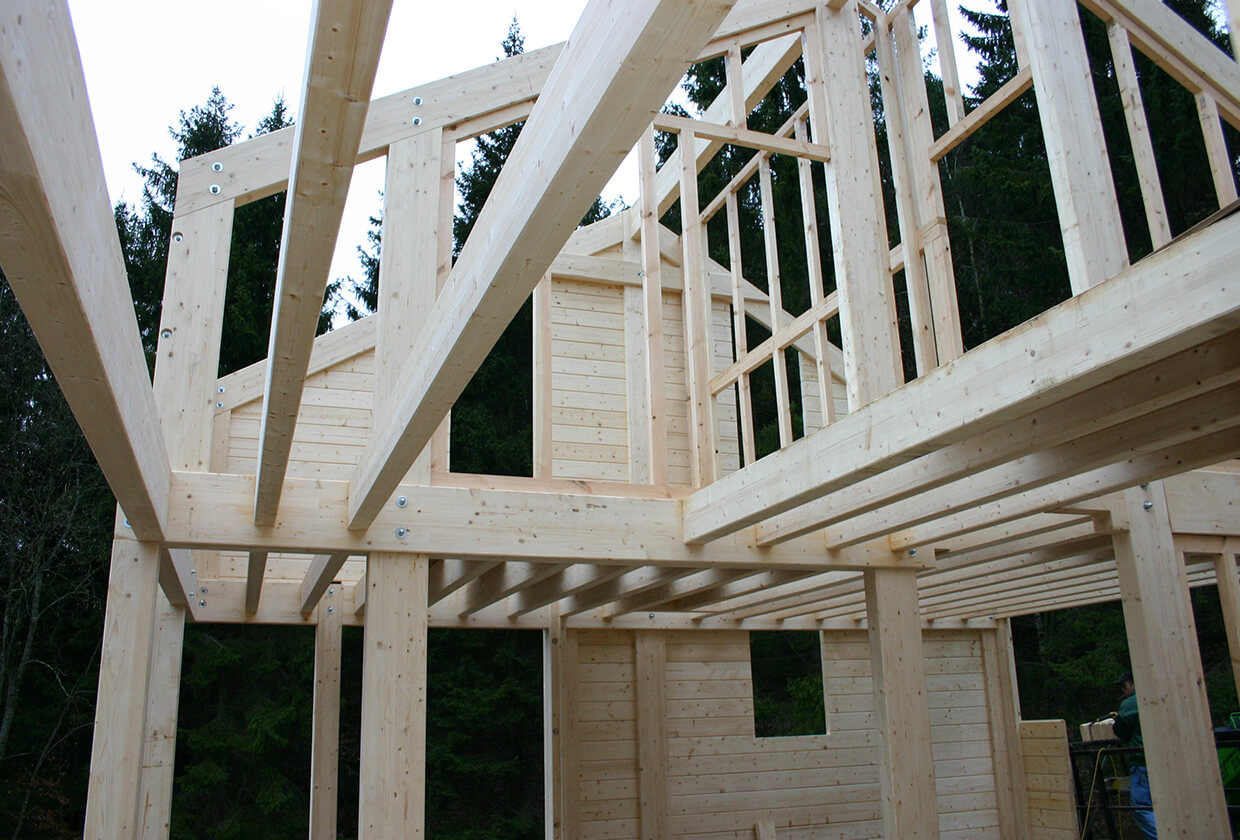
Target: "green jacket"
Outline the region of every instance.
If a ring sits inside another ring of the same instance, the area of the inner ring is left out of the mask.
[[[1143,741],[1139,719],[1137,698],[1135,693],[1123,699],[1120,704],[1117,717],[1113,729],[1116,738],[1129,747],[1143,747]],[[1129,767],[1144,766],[1144,753],[1131,753],[1127,757]]]

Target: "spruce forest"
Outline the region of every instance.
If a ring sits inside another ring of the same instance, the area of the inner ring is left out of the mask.
[[[0,456],[7,479],[0,490],[0,836],[11,838],[80,837],[89,761],[114,501],[0,271]],[[307,835],[314,635],[305,628],[189,624],[186,628],[171,835],[175,838],[293,838]],[[542,637],[535,631],[431,630],[429,652],[426,834],[434,840],[497,840],[543,836]],[[940,163],[966,347],[976,346],[1071,295],[1034,93],[1029,92]],[[1122,614],[1118,603],[1023,617],[1012,621],[1024,717],[1068,720],[1069,730],[1116,707],[1112,680],[1128,667]],[[531,308],[527,301],[451,413],[453,471],[513,475],[531,475]],[[266,356],[284,206],[282,193],[238,208],[232,245],[220,374],[236,371]],[[1171,229],[1181,233],[1215,209],[1192,96],[1148,62],[1137,63],[1159,163]],[[114,207],[147,360],[153,366],[178,166],[155,156],[135,167],[147,184],[140,203]],[[1133,261],[1151,250],[1104,26],[1082,10],[1113,173]],[[754,639],[755,675],[770,699],[759,703],[759,727],[821,716],[821,680],[805,680],[806,644],[795,634],[766,633]],[[362,630],[345,628],[338,837],[356,837]],[[974,102],[1004,84],[1018,69],[1002,1],[969,3],[964,44],[977,67]],[[458,254],[521,128],[518,123],[480,138],[469,162],[458,166],[454,248]],[[1211,587],[1193,592],[1198,635],[1215,725],[1239,709],[1218,598]],[[246,134],[219,89],[183,112],[171,130],[182,159],[229,145]],[[341,278],[329,285],[319,329],[374,312],[382,244],[376,217],[355,278]],[[749,128],[773,133],[801,105],[803,70],[799,61],[749,118]],[[722,59],[697,64],[685,78],[684,95],[694,107],[708,104],[725,84]],[[777,218],[799,219],[796,164],[776,155],[772,173]],[[1228,43],[1209,0],[1167,0],[1169,5],[1221,46]],[[743,166],[750,153],[731,147],[699,176],[701,194],[711,196]],[[790,276],[805,272],[804,242],[790,236],[780,243],[779,263]],[[252,130],[258,135],[290,124],[296,117],[279,99]],[[947,127],[941,79],[927,69],[926,80],[938,132]],[[758,449],[767,452],[778,444],[774,418],[758,418]],[[870,82],[880,150],[885,148],[882,94],[877,77]],[[774,380],[754,375],[754,405],[773,405]],[[744,224],[743,254],[762,253],[760,226]],[[507,57],[523,51],[524,39],[515,19],[501,48]],[[710,244],[720,262],[727,262],[726,231],[710,229]],[[785,286],[784,306],[796,316],[810,305]],[[581,223],[593,222],[617,209],[600,200]],[[765,268],[757,260],[744,274],[762,288]],[[756,220],[760,210],[756,191],[741,207]],[[761,324],[748,323],[751,345],[765,338]],[[894,200],[888,195],[889,230],[896,231]],[[669,154],[675,138],[661,136],[660,154]],[[676,206],[663,223],[679,230]]]

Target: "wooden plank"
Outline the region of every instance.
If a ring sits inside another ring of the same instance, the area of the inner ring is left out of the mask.
[[[547,579],[557,572],[557,566],[530,563],[518,561],[509,561],[495,566],[484,573],[463,588],[459,611],[459,615],[464,616],[476,612],[509,596],[523,588]]]
[[[696,165],[689,156],[681,156],[681,211],[684,280],[685,284],[682,307],[682,319],[685,347],[685,368],[690,422],[689,431],[691,482],[698,487],[709,485],[719,473],[717,430],[713,396],[710,390],[712,367],[708,346],[711,340],[709,283],[705,277],[705,228],[700,219]],[[691,133],[685,132],[679,136],[686,148],[692,148],[696,137]]]
[[[552,364],[553,360],[552,289],[552,272],[548,272],[533,290],[533,323],[532,327],[533,359],[533,394],[532,417],[533,439],[532,471],[535,478],[546,478],[552,476],[553,408]]]
[[[777,335],[783,325],[784,308],[782,302],[782,295],[773,191],[769,159],[764,158],[759,161],[759,177],[762,227],[772,333]],[[792,442],[793,436],[790,397],[788,382],[787,359],[782,347],[774,346],[771,355],[773,367],[776,402],[776,413],[780,447],[786,446]]]
[[[719,0],[690,7],[667,1],[649,0],[641,6],[618,10],[591,3],[582,17],[491,194],[441,296],[428,318],[433,326],[419,342],[419,364],[411,367],[400,393],[400,409],[379,428],[356,473],[350,500],[350,527],[367,527],[513,316],[549,266],[588,207],[645,128],[649,113],[659,107],[732,4]]]
[[[0,11],[0,148],[0,265],[104,474],[137,537],[158,541],[167,500],[170,462],[139,336],[94,128],[85,83],[67,7],[17,1]]]
[[[1194,837],[1226,837],[1230,830],[1214,744],[1185,569],[1173,543],[1165,491],[1159,481],[1124,492],[1124,503],[1113,539],[1133,673],[1135,680],[1151,788],[1156,804],[1155,817],[1160,834],[1170,835],[1178,831]],[[1167,633],[1169,627],[1183,628],[1183,632]]]
[[[929,156],[931,163],[937,163],[951,151],[961,144],[999,112],[1007,107],[1033,87],[1032,71],[1026,67],[1016,73],[1013,77],[940,137],[930,147]]]
[[[932,16],[944,94],[947,110],[949,126],[955,127],[965,118],[963,98],[956,61],[955,44],[946,0],[931,0]]]
[[[665,678],[666,666],[666,634],[660,631],[638,631],[634,633],[636,676],[636,707],[638,748],[640,819],[642,840],[660,840],[668,836],[669,793],[667,704]]]
[[[312,840],[335,840],[337,833],[337,790],[340,724],[340,674],[342,650],[342,595],[337,589],[318,603],[315,633],[314,677],[312,725],[312,747],[310,773],[310,813],[309,836]]]
[[[359,838],[421,837],[425,818],[426,663],[427,647],[427,559],[423,556],[373,552],[367,563],[368,588],[362,685]]]
[[[886,837],[931,838],[938,836],[938,817],[935,799],[935,780],[931,744],[931,719],[925,702],[926,688],[920,623],[918,618],[916,574],[912,570],[868,571],[865,576],[866,600],[874,693],[874,724],[879,736],[879,761],[883,823]]]
[[[541,607],[572,596],[580,592],[619,577],[628,570],[622,566],[600,566],[574,565],[538,583],[526,587],[515,593],[511,612],[513,616],[523,615]]]
[[[1038,112],[1042,124],[1072,290],[1075,295],[1115,275],[1129,263],[1097,102],[1095,97],[1075,0],[1049,0],[1045,2],[1016,4],[1009,13],[1014,31],[1019,31],[1029,50],[1031,70],[1038,95]]]
[[[1031,836],[1019,728],[1019,697],[1015,680],[1015,662],[1010,633],[1010,623],[1003,619],[995,629],[982,631],[982,660],[995,770],[996,774],[1006,777],[1006,783],[996,786],[996,803],[998,807],[1000,836],[1004,840],[1017,840]]]
[[[792,139],[734,126],[660,113],[654,119],[653,126],[656,130],[675,133],[687,132],[695,137],[700,137],[742,147],[766,152],[770,154],[783,154],[813,161],[826,162],[830,161],[830,149],[825,145],[798,139]],[[725,90],[730,94],[731,86]]]
[[[144,728],[151,663],[153,626],[158,588],[158,550],[156,545],[117,538],[113,544],[103,638],[90,774],[87,795],[84,837],[90,840],[106,840],[138,836],[143,822],[141,790]]]
[[[274,523],[325,289],[353,169],[358,153],[377,65],[391,7],[391,0],[369,3],[352,0],[317,0],[311,18],[311,36],[301,99],[301,116],[294,128],[293,153],[277,277],[267,367],[255,508],[255,523],[266,526]]]
[[[691,542],[707,541],[949,444],[984,431],[1230,331],[1237,312],[1218,313],[1219,290],[1240,247],[1225,238],[1240,230],[1240,218],[1232,217],[1151,256],[1113,280],[1061,304],[946,366],[904,386],[899,392],[863,411],[858,411],[768,457],[759,464],[698,491],[685,501],[685,538]],[[1137,312],[1147,326],[1133,342],[1112,341],[1107,329],[1079,331],[1078,323],[1113,324],[1116,331]],[[967,382],[992,382],[985,400],[960,400],[960,388]],[[1186,317],[1194,294],[1211,313],[1203,318]],[[927,420],[913,430],[906,421],[911,405]],[[1193,265],[1177,264],[1191,248]],[[1164,293],[1171,286],[1179,292],[1172,301]],[[1214,278],[1198,286],[1198,278]]]

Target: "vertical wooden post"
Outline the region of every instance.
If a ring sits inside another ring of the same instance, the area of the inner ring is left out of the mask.
[[[693,156],[681,154],[680,196],[682,224],[683,278],[682,314],[686,347],[686,372],[688,384],[691,452],[691,473],[694,486],[702,487],[711,484],[719,474],[713,397],[710,393],[712,305],[704,255],[704,227],[700,220],[696,163]],[[679,143],[681,149],[693,149],[696,142],[695,134],[686,131],[680,134]]]
[[[1125,491],[1123,508],[1115,513],[1113,542],[1147,761],[1156,822],[1160,837],[1225,838],[1231,835],[1213,736],[1185,568],[1173,542],[1166,497],[1161,481]]]
[[[214,411],[234,206],[230,201],[173,218],[158,347],[153,386],[172,465],[185,471],[210,469],[214,426]],[[185,607],[172,605],[161,595],[157,599],[153,630],[141,778],[142,794],[141,832],[144,840],[161,840],[169,836],[185,615]],[[207,552],[195,551],[195,567],[203,566]],[[261,582],[261,562],[256,580]]]
[[[1226,551],[1215,556],[1215,573],[1218,593],[1223,613],[1235,685],[1240,694],[1240,580],[1237,576],[1236,556],[1234,552]]]
[[[171,604],[161,592],[157,595],[156,613],[153,629],[142,765],[142,840],[160,840],[169,836],[172,789],[174,774],[177,721],[185,614],[185,608]]]
[[[869,89],[860,48],[859,15],[856,0],[846,0],[834,11],[829,4],[818,5],[814,22],[807,26],[803,38],[811,129],[815,138],[829,138],[832,153],[825,170],[836,278],[839,296],[845,372],[850,410],[854,410],[893,390],[903,381],[893,292],[890,279],[887,239]]]
[[[785,311],[782,304],[782,294],[772,182],[769,157],[764,156],[759,159],[759,177],[769,305],[772,333],[777,332],[785,323]],[[780,448],[791,444],[793,435],[786,355],[782,349],[776,347],[772,357]]]
[[[533,400],[532,422],[533,432],[533,449],[532,469],[534,478],[547,478],[552,476],[552,374],[551,309],[552,280],[549,271],[534,289],[533,297],[532,340]]]
[[[1198,114],[1219,206],[1224,207],[1237,200],[1237,190],[1232,158],[1227,148],[1217,104],[1214,99],[1204,92],[1198,92],[1195,96]]]
[[[875,723],[878,734],[881,795],[885,836],[907,840],[939,837],[935,781],[915,569],[867,569],[864,575],[874,693]]]
[[[580,805],[581,795],[579,775],[580,755],[577,726],[578,690],[580,683],[578,641],[576,632],[563,628],[558,649],[560,666],[557,685],[552,689],[558,692],[560,707],[559,732],[559,770],[556,791],[559,796],[558,819],[554,840],[571,840],[580,836]]]
[[[650,125],[639,143],[639,174],[641,193],[641,249],[643,272],[641,293],[644,324],[644,365],[640,374],[645,378],[649,412],[643,429],[648,436],[649,471],[646,480],[657,485],[667,484],[667,454],[666,389],[664,381],[663,312],[661,254],[659,245],[658,196],[656,192],[656,159],[654,131]]]
[[[376,340],[375,417],[388,415],[398,392],[399,376],[411,353],[437,297],[440,240],[443,136],[441,129],[433,129],[391,145],[388,154],[384,199],[383,248],[379,271],[378,326]],[[411,471],[412,480],[429,484],[434,444],[420,454]]]
[[[548,629],[543,632],[543,682],[544,806],[544,837],[548,840],[558,840],[562,839],[563,776],[560,758],[562,739],[563,712],[560,689],[563,665],[561,650],[564,626],[559,616],[558,606],[553,604],[550,608]]]
[[[666,635],[662,630],[636,630],[634,635],[636,672],[636,707],[638,748],[640,840],[660,840],[670,836],[668,817],[669,805],[666,683]]]
[[[931,0],[932,15],[940,67],[940,73],[943,83],[949,126],[953,126],[965,116],[962,92],[956,60],[954,37],[951,27],[946,0]]]
[[[1019,728],[1019,700],[1016,683],[1009,619],[1000,619],[995,629],[981,630],[983,666],[989,711],[991,739],[1000,823],[1000,836],[1005,840],[1018,840],[1031,836],[1023,757]]]
[[[153,626],[158,588],[159,548],[152,544],[117,538],[113,544],[103,639],[84,832],[84,840],[117,840],[140,837],[142,822],[142,766],[144,751],[144,732],[152,651]]]
[[[425,796],[426,682],[428,628],[427,581],[428,559],[424,556],[373,552],[367,560],[367,598],[363,669],[358,840],[399,837],[418,838],[423,837]]]
[[[1013,0],[1008,7],[1014,34],[1027,44],[1061,228],[1072,293],[1079,293],[1106,280],[1128,264],[1127,252],[1099,113],[1075,0]]]
[[[315,659],[312,728],[311,784],[309,840],[334,840],[337,835],[337,820],[340,706],[340,674],[342,650],[341,630],[343,610],[339,587],[333,584],[318,604],[315,637]]]

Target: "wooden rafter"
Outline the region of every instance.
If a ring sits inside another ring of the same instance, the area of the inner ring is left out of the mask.
[[[392,1],[318,0],[312,13],[309,55],[302,93],[303,113],[296,129],[276,285],[257,468],[255,522],[269,526],[275,519],[317,327],[335,244],[358,151]]]
[[[135,535],[141,540],[160,540],[168,493],[170,464],[137,327],[115,223],[109,200],[78,51],[66,5],[14,2],[0,10],[0,258],[0,263],[58,382]]]

